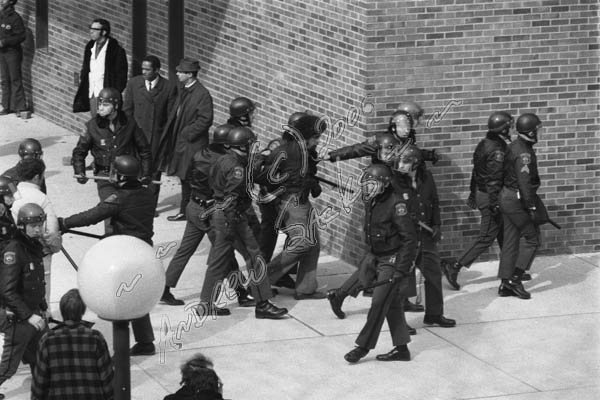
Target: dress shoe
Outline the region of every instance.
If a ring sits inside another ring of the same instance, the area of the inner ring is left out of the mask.
[[[168,216],[167,219],[169,221],[182,221],[186,220],[186,218],[185,214],[181,213],[179,213],[173,216]]]
[[[294,299],[297,300],[321,299],[323,299],[327,297],[326,293],[317,291],[314,292],[310,294],[308,294],[298,293],[294,294]]]
[[[296,283],[292,277],[288,274],[286,274],[281,277],[274,285],[274,286],[287,288],[290,289],[295,289]]]
[[[258,319],[279,319],[288,313],[288,309],[278,307],[267,301],[265,301],[258,304],[255,309],[255,317]]]
[[[460,285],[457,281],[458,274],[460,270],[460,264],[456,263],[452,264],[446,261],[445,260],[442,264],[443,271],[446,278],[451,287],[455,290],[460,290]]]
[[[335,315],[340,319],[345,319],[345,313],[341,310],[346,295],[342,294],[341,289],[332,289],[327,292],[327,298],[329,301],[332,310]]]
[[[373,291],[375,290],[371,288],[369,289],[365,289],[363,292],[363,297],[372,297],[373,295]]]
[[[357,362],[368,354],[369,350],[359,346],[357,347],[356,347],[345,355],[344,358],[347,362],[351,363],[355,363]]]
[[[180,300],[181,299],[176,299],[170,291],[168,287],[164,290],[161,300],[160,298],[161,303],[172,306],[176,306],[185,305],[184,301]]]
[[[406,324],[409,335],[413,336],[417,334],[417,330],[413,327],[409,326],[411,325]]]
[[[509,289],[505,283],[501,283],[498,290],[498,295],[501,297],[506,297],[513,296],[513,294],[512,290]]]
[[[387,353],[378,355],[376,357],[377,360],[382,361],[410,361],[411,357],[408,349],[400,349],[396,347]]]
[[[526,273],[523,273],[521,277],[521,281],[530,281],[532,278],[531,274],[524,272]]]
[[[240,307],[252,307],[256,306],[256,301],[249,294],[245,289],[241,288],[242,289],[238,289],[238,303]]]
[[[230,309],[226,308],[221,308],[213,305],[207,309],[209,309],[209,315],[216,316],[227,316],[231,315]],[[202,318],[206,317],[205,313],[207,312],[206,302],[205,304],[192,307],[192,309],[196,315]]]
[[[456,321],[455,320],[444,317],[443,315],[435,316],[428,315],[426,314],[424,318],[424,324],[431,325],[437,325],[441,327],[448,328],[455,327],[456,323]]]
[[[521,299],[531,299],[531,294],[525,290],[520,280],[510,280],[512,281],[502,283],[499,289],[499,293],[502,291],[504,293],[511,293],[509,294],[500,294],[503,297],[512,295],[517,297]]]
[[[422,305],[413,303],[411,302],[407,299],[405,299],[404,304],[404,311],[407,312],[424,312],[425,309],[424,308]]]
[[[130,356],[145,356],[154,355],[155,353],[155,348],[154,344],[151,342],[149,343],[136,343],[130,350]]]

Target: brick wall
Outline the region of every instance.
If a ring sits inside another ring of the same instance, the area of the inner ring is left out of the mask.
[[[426,108],[425,120],[417,131],[417,143],[424,148],[439,148],[443,159],[432,169],[440,191],[444,225],[443,256],[458,255],[477,235],[479,217],[463,205],[467,195],[472,150],[484,134],[486,119],[493,110],[507,110],[515,115],[535,111],[545,123],[537,149],[542,183],[540,191],[556,221],[564,226],[562,232],[543,226],[543,253],[574,253],[600,250],[600,201],[598,118],[598,2],[582,0],[573,5],[568,0],[514,1],[433,0],[419,1],[295,1],[187,1],[185,12],[185,55],[199,58],[204,69],[199,76],[212,93],[215,103],[215,124],[225,122],[229,100],[242,94],[262,103],[255,129],[263,143],[278,135],[290,112],[307,109],[330,117],[332,128],[325,140],[330,148],[363,141],[364,137],[384,129],[389,116],[402,99],[414,99]],[[81,66],[83,46],[88,39],[88,25],[95,16],[110,19],[114,35],[131,55],[130,3],[80,0],[76,9],[69,0],[57,0],[50,7],[49,49],[33,51],[33,42],[29,40],[26,53],[30,61],[28,85],[36,114],[78,132],[88,114],[73,115],[70,111],[75,88],[73,75]],[[324,249],[353,262],[361,251],[361,207],[350,194],[327,189],[317,203],[317,208],[330,223],[321,231]],[[148,52],[159,55],[167,71],[167,2],[160,0],[148,1]],[[330,179],[358,177],[364,159],[333,164],[324,162],[320,167]],[[34,1],[21,0],[17,6],[32,31],[35,27]],[[486,257],[496,257],[495,247]]]

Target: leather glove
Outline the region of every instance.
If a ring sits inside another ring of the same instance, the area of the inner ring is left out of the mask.
[[[83,184],[87,183],[88,179],[87,177],[86,179],[85,173],[75,174],[78,183]]]
[[[474,192],[471,192],[466,202],[467,206],[472,209],[475,210],[477,209],[476,196]]]
[[[433,231],[432,234],[431,233],[434,242],[439,242],[442,238],[441,226],[434,225],[432,228]]]
[[[58,221],[60,233],[63,234],[67,231],[68,231],[69,228],[65,225],[64,218],[60,217],[58,217]]]
[[[312,186],[311,187],[310,191],[313,198],[317,198],[322,193],[322,189],[318,181],[315,180]]]
[[[529,208],[528,211],[529,217],[530,215],[531,220],[535,225],[536,221],[536,208]]]
[[[33,314],[28,318],[27,322],[32,325],[35,329],[39,331],[43,330],[45,326],[45,322],[43,318],[39,315],[35,314]]]
[[[499,205],[494,205],[490,204],[489,207],[490,210],[492,215],[494,216],[498,216],[501,213]]]
[[[151,184],[152,182],[152,177],[150,176],[145,176],[140,179],[140,182],[143,186],[147,186]]]
[[[434,150],[431,150],[431,155],[430,153],[432,165],[436,165],[440,158],[436,151],[436,149],[432,149]]]

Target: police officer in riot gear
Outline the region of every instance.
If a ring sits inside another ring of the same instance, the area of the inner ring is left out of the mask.
[[[43,152],[41,144],[39,141],[33,138],[29,138],[24,140],[20,143],[18,148],[18,152],[20,159],[19,163],[6,171],[1,175],[8,177],[13,180],[14,184],[17,185],[21,180],[17,173],[17,168],[19,164],[22,160],[33,159],[42,159],[43,155]],[[45,179],[42,179],[40,185],[40,189],[45,195],[47,190],[45,183]]]
[[[356,363],[375,347],[384,321],[387,318],[394,347],[391,351],[376,357],[379,361],[410,361],[410,353],[407,346],[410,338],[404,314],[403,301],[408,285],[408,277],[415,258],[417,245],[417,233],[409,212],[408,199],[400,193],[395,192],[390,184],[392,173],[387,165],[373,164],[366,169],[361,180],[361,188],[366,210],[364,228],[368,250],[365,258],[369,257],[372,261],[362,266],[369,270],[363,271],[363,275],[371,275],[363,278],[365,284],[370,284],[374,279],[378,282],[390,281],[379,286],[375,287],[366,323],[356,341],[357,347],[344,356],[345,360],[351,363]]]
[[[217,284],[225,278],[231,270],[231,261],[234,256],[234,242],[238,241],[249,255],[249,275],[255,278],[250,280],[250,286],[253,298],[256,300],[255,317],[261,319],[280,319],[287,313],[287,309],[277,307],[268,301],[273,295],[271,291],[265,263],[254,235],[248,224],[247,207],[253,207],[248,192],[246,176],[254,165],[248,165],[250,148],[256,139],[254,133],[247,127],[234,127],[228,132],[227,141],[230,151],[217,159],[210,168],[209,184],[212,188],[216,202],[212,216],[212,225],[215,232],[215,238],[208,259],[208,266],[200,297],[201,304],[195,308],[197,314],[203,316],[205,312],[218,315],[230,315],[230,309],[218,307],[215,303],[221,294]]]
[[[140,170],[140,163],[133,155],[121,155],[116,157],[113,164],[116,175],[116,181],[114,185],[114,192],[96,206],[90,209],[63,219],[59,218],[60,231],[64,233],[71,228],[92,225],[109,218],[112,227],[111,234],[118,235],[128,235],[136,237],[152,246],[154,214],[154,198],[152,190],[142,184],[139,178]],[[136,343],[130,351],[130,355],[151,355],[155,353],[154,336],[149,314],[131,322]]]
[[[123,155],[138,156],[141,164],[140,173],[143,184],[151,184],[151,150],[144,133],[137,125],[134,119],[128,116],[121,110],[122,104],[121,94],[117,89],[108,87],[100,91],[98,101],[98,115],[86,123],[86,131],[79,139],[77,144],[72,153],[72,164],[79,183],[83,184],[87,182],[85,171],[85,158],[90,151],[94,159],[94,175],[109,176],[116,157]],[[112,182],[104,180],[97,180],[97,187],[100,200],[103,201],[116,191],[116,187]]]
[[[416,146],[411,145],[396,159],[393,184],[396,191],[410,189],[413,200],[410,204],[418,226],[417,232],[420,244],[420,252],[417,264],[421,271],[425,280],[425,314],[423,322],[428,325],[435,325],[448,328],[456,326],[456,321],[443,315],[444,307],[443,301],[442,278],[439,253],[437,244],[441,239],[441,217],[436,185],[431,172],[426,169],[422,160],[422,152]]]
[[[461,287],[457,281],[459,272],[462,267],[468,268],[496,239],[501,249],[503,242],[503,218],[500,212],[499,197],[503,182],[503,166],[507,146],[506,142],[510,140],[510,131],[514,124],[513,117],[507,112],[493,112],[488,119],[488,131],[485,138],[481,140],[477,146],[473,155],[473,167],[470,188],[470,194],[467,203],[470,207],[479,209],[481,216],[480,232],[478,238],[468,250],[453,264],[443,261],[442,266],[447,279],[453,289],[457,290]]]
[[[229,108],[230,116],[227,123],[234,126],[243,126],[252,127],[252,124],[256,107],[255,103],[249,99],[245,97],[238,97],[231,101]]]
[[[499,277],[501,281],[499,292],[500,296],[514,296],[528,300],[531,296],[522,285],[523,276],[530,268],[540,244],[539,225],[547,222],[548,218],[543,203],[537,194],[540,183],[537,165],[537,159],[533,146],[538,140],[538,131],[542,124],[536,114],[526,113],[517,118],[516,127],[518,138],[508,145],[504,162],[504,186],[500,193],[500,209],[503,215],[504,227],[504,241],[500,256]],[[520,238],[524,237],[524,243],[520,245]]]
[[[0,255],[0,329],[4,334],[4,343],[0,365],[0,385],[14,375],[21,360],[29,364],[32,370],[35,365],[37,344],[46,327],[46,322],[48,306],[45,297],[44,265],[42,260],[43,254],[43,249],[39,240],[42,236],[44,231],[45,213],[39,205],[33,203],[29,203],[22,206],[19,210],[16,223],[17,230],[13,238],[9,240],[1,250]]]

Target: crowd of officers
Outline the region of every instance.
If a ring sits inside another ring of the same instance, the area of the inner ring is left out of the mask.
[[[335,315],[344,319],[343,300],[362,291],[371,292],[372,302],[365,325],[356,341],[357,347],[344,356],[348,362],[356,363],[375,347],[384,319],[388,320],[394,348],[376,359],[384,361],[410,361],[407,343],[416,331],[405,322],[404,311],[424,311],[424,324],[450,328],[457,322],[444,316],[442,277],[444,273],[452,288],[459,290],[458,274],[496,240],[501,247],[499,296],[531,297],[521,282],[530,278],[529,271],[539,244],[539,225],[548,221],[547,213],[536,191],[540,184],[534,147],[541,122],[535,114],[523,114],[516,120],[517,138],[511,142],[512,115],[498,111],[489,117],[487,134],[475,149],[468,205],[481,212],[481,232],[475,243],[455,263],[441,261],[437,246],[442,237],[440,207],[434,178],[425,161],[435,164],[439,157],[436,151],[417,148],[414,133],[423,114],[422,108],[414,102],[403,102],[390,118],[387,131],[356,144],[331,151],[323,159],[316,150],[321,136],[327,129],[323,118],[305,111],[292,114],[279,137],[260,150],[252,126],[256,104],[243,96],[230,102],[230,120],[214,129],[210,143],[195,153],[186,176],[191,186],[190,200],[186,208],[186,224],[181,243],[166,272],[166,285],[161,301],[172,306],[185,304],[171,294],[188,262],[205,235],[211,243],[199,305],[193,308],[198,315],[230,315],[230,310],[222,305],[224,279],[234,283],[240,307],[254,307],[256,319],[282,319],[289,311],[270,302],[279,287],[292,288],[296,300],[327,298]],[[152,245],[153,225],[157,202],[153,178],[149,145],[131,118],[123,112],[121,95],[116,89],[104,88],[98,98],[98,115],[87,128],[95,133],[79,140],[73,154],[73,166],[79,183],[96,178],[101,202],[91,209],[58,220],[60,233],[107,220],[107,234],[129,234]],[[46,212],[37,203],[22,204],[16,213],[10,208],[18,196],[19,173],[32,159],[41,159],[41,144],[30,138],[20,146],[21,161],[0,178],[0,318],[5,339],[0,369],[0,384],[14,374],[20,360],[34,364],[32,353],[48,318],[43,261]],[[367,156],[372,158],[359,180],[365,208],[364,226],[366,250],[355,273],[339,288],[324,293],[317,290],[317,266],[320,249],[319,227],[311,201],[322,193],[318,171],[325,163]],[[154,355],[154,337],[149,314],[132,322],[136,343],[131,350],[131,355]],[[424,276],[425,310],[407,300],[416,295],[415,266]],[[118,124],[124,135],[110,139],[120,147],[118,154],[105,145],[106,135],[114,135],[112,124]],[[89,150],[97,163],[94,178],[85,176],[85,158]],[[278,231],[288,235],[282,252],[273,257]],[[234,251],[239,252],[246,262],[247,273],[241,274]],[[44,189],[43,170],[34,182]]]

